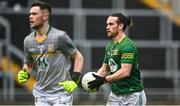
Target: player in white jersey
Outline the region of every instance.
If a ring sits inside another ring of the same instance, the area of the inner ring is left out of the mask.
[[[82,69],[84,60],[82,55],[78,49],[75,46],[65,31],[59,30],[49,25],[49,20],[51,12],[51,8],[47,3],[38,1],[32,4],[29,13],[29,17],[30,27],[35,30],[29,34],[24,40],[24,47],[25,57],[24,62],[23,69],[19,71],[18,75],[18,79],[19,83],[23,84],[28,80],[31,75],[35,76],[36,80],[33,90],[33,94],[35,98],[35,106],[41,106],[45,105],[45,106],[68,105],[72,105],[72,93],[77,87]],[[71,78],[70,72],[71,63],[73,63],[73,73]]]

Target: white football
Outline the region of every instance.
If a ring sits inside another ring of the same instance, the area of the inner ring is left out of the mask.
[[[85,74],[82,78],[82,86],[86,92],[96,92],[97,90],[97,88],[96,88],[92,90],[89,88],[88,89],[88,84],[87,83],[91,81],[95,80],[95,78],[92,74],[92,73],[97,74],[96,72],[89,72]]]

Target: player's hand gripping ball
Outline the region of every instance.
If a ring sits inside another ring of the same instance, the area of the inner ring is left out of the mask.
[[[88,82],[90,82],[96,79],[95,78],[92,74],[96,74],[97,76],[97,73],[95,72],[89,72],[85,74],[82,78],[82,86],[85,91],[91,93],[89,92],[93,93],[91,92],[96,92],[97,90],[97,88],[92,89],[92,91],[89,87],[88,89]]]

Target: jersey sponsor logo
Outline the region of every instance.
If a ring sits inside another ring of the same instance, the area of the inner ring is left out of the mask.
[[[111,72],[115,72],[117,70],[118,66],[115,61],[111,58],[109,60],[109,64]]]
[[[122,58],[127,58],[132,59],[134,57],[134,53],[123,53],[122,56]]]
[[[41,57],[37,62],[38,70],[41,71],[47,71],[49,68],[49,64],[47,58],[48,57]]]
[[[36,62],[38,67],[38,71],[47,71],[49,69],[49,65],[46,54],[47,54],[47,53],[46,49],[43,53],[36,58]]]
[[[34,48],[29,48],[29,52],[33,53],[34,52],[37,50]]]

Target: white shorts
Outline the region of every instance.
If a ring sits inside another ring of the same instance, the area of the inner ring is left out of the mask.
[[[72,106],[73,98],[71,93],[70,95],[66,95],[51,97],[42,96],[40,97],[35,97],[35,106]]]
[[[136,92],[128,94],[120,95],[116,95],[112,92],[110,93],[108,101],[106,105],[107,106],[124,106],[128,105],[133,106],[138,106],[136,105],[141,106],[145,106],[147,101],[146,95],[143,89],[142,91],[138,92]]]

